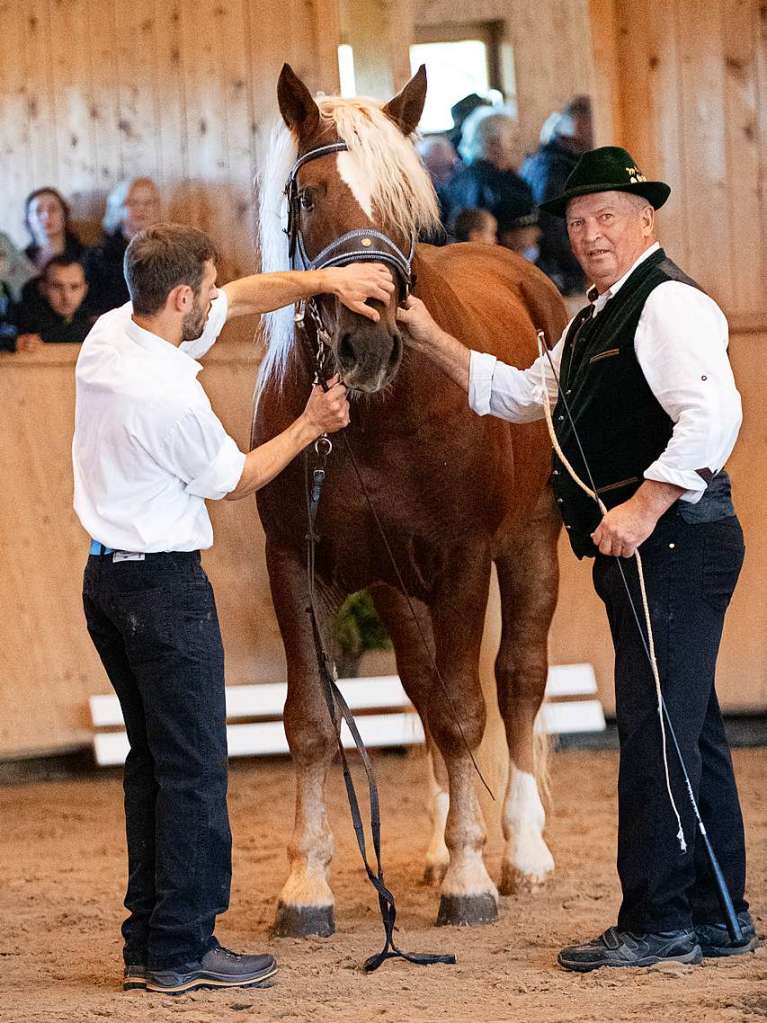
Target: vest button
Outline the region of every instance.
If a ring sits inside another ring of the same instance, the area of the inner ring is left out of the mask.
[[[555,476],[559,476],[560,474],[559,470],[558,469],[554,469],[552,472],[552,475]]]
[[[566,391],[566,395],[570,395],[571,394],[571,390],[569,387]]]
[[[557,503],[561,505],[562,503],[563,505],[563,498],[559,497],[558,499],[557,497]]]
[[[565,527],[568,531],[572,529],[572,527],[570,524],[566,524],[565,522]]]
[[[561,422],[565,421],[564,420],[564,416],[563,415],[559,415],[558,417],[558,421]]]

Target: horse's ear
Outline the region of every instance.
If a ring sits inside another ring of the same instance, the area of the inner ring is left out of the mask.
[[[383,107],[383,111],[397,124],[405,135],[409,136],[416,128],[420,120],[425,102],[427,86],[426,66],[422,64],[416,73],[398,94]]]
[[[289,64],[284,63],[278,80],[277,93],[280,112],[288,128],[301,139],[308,138],[316,132],[320,121],[320,111],[308,88],[295,73]]]

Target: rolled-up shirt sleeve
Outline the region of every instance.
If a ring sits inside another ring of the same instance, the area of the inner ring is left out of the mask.
[[[645,471],[644,478],[675,485],[685,489],[680,498],[694,504],[700,499],[713,474],[723,468],[735,444],[742,420],[742,407],[727,354],[728,330],[726,319],[716,303],[699,290],[681,282],[672,281],[662,284],[652,292],[645,305],[636,331],[635,348],[638,361],[653,393],[674,424],[671,438],[663,452]]]
[[[503,419],[515,422],[531,422],[543,418],[545,399],[551,404],[556,403],[557,391],[556,378],[546,355],[540,356],[529,368],[522,370],[502,362],[490,354],[472,351],[470,357],[468,401],[473,411],[480,415],[490,414]],[[561,359],[563,344],[561,339],[551,352],[552,363],[557,370]]]
[[[186,492],[200,498],[218,500],[235,489],[242,475],[246,457],[226,431],[212,409],[196,407],[189,410],[176,421],[165,437],[161,449],[162,459],[165,467],[184,483]]]

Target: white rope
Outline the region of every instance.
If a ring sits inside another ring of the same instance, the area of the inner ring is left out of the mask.
[[[636,561],[647,635],[649,658],[656,691],[666,786],[670,802],[678,824],[677,838],[682,852],[686,852],[687,847],[680,815],[671,788],[667,750],[667,741],[663,707],[663,700],[654,642],[649,605],[646,590],[641,557],[637,547],[633,555]],[[562,464],[578,487],[594,500],[603,516],[607,514],[607,509],[597,493],[579,477],[562,451],[554,429],[549,401],[545,363],[541,360],[541,378],[544,415],[553,448]],[[542,360],[548,352],[543,331],[538,331],[537,336],[539,356]],[[555,374],[558,391],[559,381]]]

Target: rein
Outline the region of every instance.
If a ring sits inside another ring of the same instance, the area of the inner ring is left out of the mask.
[[[318,539],[315,524],[322,487],[326,477],[325,466],[333,444],[327,436],[322,436],[314,446],[320,462],[312,471],[310,484],[308,450],[304,452],[305,481],[307,516],[307,574],[309,585],[309,606],[307,610],[310,617],[323,693],[330,717],[333,722],[356,839],[368,878],[376,891],[385,932],[385,943],[382,950],[365,961],[363,967],[366,973],[374,971],[389,958],[401,958],[418,965],[455,964],[457,958],[452,954],[408,953],[398,948],[394,940],[397,913],[395,897],[385,883],[381,858],[380,817],[380,801],[374,767],[360,734],[353,715],[337,684],[335,666],[324,642],[318,619],[315,592],[315,553]],[[371,866],[368,858],[365,833],[359,802],[341,736],[341,718],[346,722],[364,766],[367,782],[370,807],[370,824],[376,869]]]

